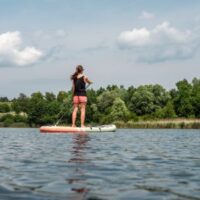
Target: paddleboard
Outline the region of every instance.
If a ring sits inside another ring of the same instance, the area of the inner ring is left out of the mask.
[[[83,127],[85,128],[78,127],[62,126],[44,126],[40,127],[40,132],[49,133],[73,133],[90,132],[115,132],[116,130],[116,126],[113,124],[109,125],[106,125],[90,127]]]

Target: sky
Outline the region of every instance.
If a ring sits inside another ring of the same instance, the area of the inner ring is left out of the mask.
[[[16,97],[21,93],[28,95],[38,91],[59,93],[58,91],[67,91],[71,89],[70,75],[74,73],[76,65],[81,64],[85,69],[84,74],[94,82],[91,88],[105,87],[112,84],[137,87],[146,84],[160,84],[168,90],[176,87],[175,83],[185,78],[190,82],[195,77],[199,78],[200,74],[200,1],[198,0],[169,0],[165,1],[161,0],[52,0],[0,0],[0,97],[6,96],[10,98]]]

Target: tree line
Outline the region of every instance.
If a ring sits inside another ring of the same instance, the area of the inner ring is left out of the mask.
[[[200,118],[200,79],[194,78],[191,83],[184,79],[176,83],[176,88],[167,91],[163,86],[156,84],[143,85],[138,87],[131,86],[127,88],[123,86],[109,85],[105,88],[100,88],[96,90],[92,89],[87,90],[88,101],[87,106],[86,123],[91,124],[104,124],[119,121],[127,122],[131,120],[135,121],[142,120],[150,120],[172,118]],[[33,127],[50,124],[54,124],[59,118],[61,124],[71,124],[71,116],[73,104],[72,103],[72,95],[71,91],[61,91],[56,95],[50,91],[43,94],[40,92],[36,92],[28,96],[22,93],[16,98],[10,100],[6,97],[0,97],[0,122],[5,126],[9,126],[14,123],[23,123]]]

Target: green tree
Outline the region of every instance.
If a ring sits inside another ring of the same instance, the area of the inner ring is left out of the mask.
[[[136,90],[137,89],[133,87],[135,86],[131,86],[127,88],[129,89],[126,90],[126,92],[124,100],[127,106],[128,106],[128,108],[131,103],[131,99],[133,95]]]
[[[174,99],[176,99],[178,95],[178,91],[175,89],[171,89],[169,92],[171,98],[174,102]]]
[[[100,95],[97,98],[97,103],[98,109],[100,112],[101,113],[106,114],[104,115],[108,114],[115,99],[121,95],[115,91],[106,91],[104,92]]]
[[[0,118],[1,123],[2,122],[3,122],[3,126],[6,127],[12,126],[10,125],[14,123],[14,116],[10,114],[6,114],[4,115]]]
[[[193,115],[194,113],[194,109],[192,103],[192,86],[185,78],[184,80],[177,82],[176,85],[178,90],[177,92],[177,96],[174,100],[175,109],[178,116],[181,117],[189,117]]]
[[[102,93],[106,91],[103,87],[100,87],[96,92],[97,96],[101,95]]]
[[[160,85],[158,84],[154,84],[156,85],[149,86],[153,88],[152,89],[150,88],[150,91],[151,89],[154,96],[154,105],[155,105],[159,108],[160,106],[160,108],[164,107],[170,98],[170,94]]]
[[[0,118],[1,123],[2,122],[3,122],[8,119],[14,121],[14,116],[10,114],[6,114],[4,115]]]
[[[100,122],[101,117],[103,116],[99,111],[97,106],[98,105],[94,103],[90,105],[90,112],[89,114],[87,110],[87,115],[86,119],[87,119],[89,115],[90,117],[90,122],[88,119],[87,122],[91,123],[92,122],[96,123]]]
[[[200,116],[200,79],[194,78],[192,82],[193,87],[192,90],[192,103],[195,116],[199,118]]]
[[[0,111],[1,113],[5,113],[10,111],[10,108],[8,104],[6,103],[0,103]]]
[[[67,98],[70,93],[69,91],[68,93],[64,91],[60,91],[57,96],[57,100],[58,102],[63,103],[66,98]]]
[[[129,104],[129,109],[133,112],[140,116],[143,115],[150,114],[154,112],[156,108],[156,106],[154,104],[154,95],[151,90],[150,91],[148,86],[141,86],[137,88],[135,92],[134,92]]]
[[[28,117],[28,119],[27,120],[30,126],[37,125],[44,125],[46,122],[44,116],[46,115],[47,111],[47,105],[44,98],[43,97],[42,93],[38,92],[31,94],[31,98],[29,102]]]
[[[54,95],[52,92],[46,92],[45,95],[45,99],[50,102],[57,100],[56,99],[55,93]]]
[[[22,93],[20,93],[19,97],[17,99],[13,99],[11,107],[12,107],[12,111],[13,110],[17,113],[23,112],[27,113],[28,111],[29,98],[24,94]]]
[[[22,122],[26,123],[27,121],[27,117],[22,115],[16,114],[18,115],[15,115],[13,116],[14,122]]]
[[[119,88],[118,87],[117,85],[108,85],[106,89],[106,90],[111,91]]]
[[[119,120],[126,121],[129,119],[130,115],[130,114],[126,106],[124,101],[119,97],[117,97],[114,101],[113,106],[112,104],[111,110],[109,116],[109,121],[111,122]]]
[[[73,99],[71,91],[67,93],[66,94],[64,100],[63,98],[63,102],[60,106],[60,111],[58,116],[57,114],[57,121],[59,118],[61,122],[66,124],[67,123],[71,123],[71,116],[73,108]]]
[[[96,118],[94,111],[94,105],[96,105],[97,100],[96,91],[92,89],[88,89],[90,90],[87,90],[87,96],[88,98],[86,114],[86,122],[88,123],[93,122],[97,121],[95,120]]]
[[[174,111],[174,106],[172,102],[173,101],[168,101],[165,107],[161,108],[160,108],[155,112],[155,116],[159,118],[175,118],[176,116],[175,109]]]
[[[4,123],[4,127],[9,127],[14,123],[13,119],[9,118],[8,118],[4,121],[3,125]]]
[[[6,97],[0,97],[0,102],[9,102],[9,99]]]

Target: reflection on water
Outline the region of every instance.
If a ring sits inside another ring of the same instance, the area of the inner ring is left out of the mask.
[[[76,196],[76,199],[84,199],[89,191],[90,189],[87,187],[86,180],[84,177],[85,173],[84,170],[84,166],[85,164],[88,165],[90,161],[87,157],[86,151],[85,150],[88,146],[90,139],[89,135],[85,134],[75,134],[73,137],[73,146],[71,152],[70,150],[71,154],[69,161],[67,162],[72,163],[74,168],[72,172],[71,178],[67,180],[70,185],[72,185],[72,191],[82,195]]]

